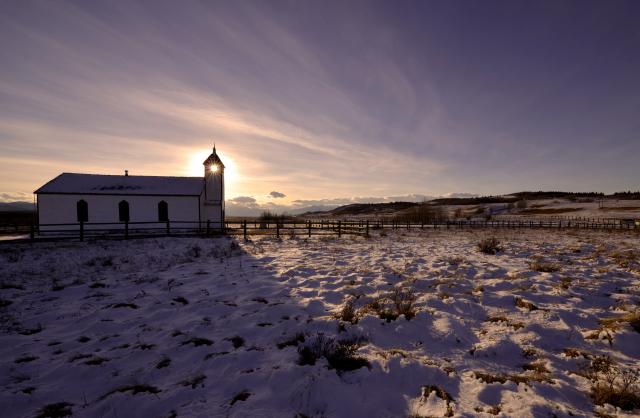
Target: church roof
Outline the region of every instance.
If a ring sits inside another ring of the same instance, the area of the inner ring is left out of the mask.
[[[204,177],[184,177],[150,176],[106,175],[70,173],[62,173],[35,191],[36,194],[94,194],[117,195],[149,195],[200,196],[204,187]]]
[[[203,162],[203,165],[210,166],[208,165],[216,164],[220,166],[224,169],[225,167],[218,155],[214,145],[212,154]]]

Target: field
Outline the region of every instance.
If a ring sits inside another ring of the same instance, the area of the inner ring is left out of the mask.
[[[247,243],[233,238],[164,238],[84,243],[3,244],[0,248],[0,405],[3,416],[155,417],[228,416],[288,417],[567,416],[636,416],[640,411],[638,380],[640,353],[640,234],[620,231],[446,230],[438,231],[377,231],[373,237],[255,239]],[[497,241],[485,241],[486,254],[479,251],[478,243],[494,236]]]

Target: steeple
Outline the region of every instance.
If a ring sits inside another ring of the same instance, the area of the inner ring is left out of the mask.
[[[212,150],[212,154],[202,163],[205,167],[205,177],[207,173],[209,171],[216,172],[224,170],[225,166],[217,154],[215,144],[215,142]]]

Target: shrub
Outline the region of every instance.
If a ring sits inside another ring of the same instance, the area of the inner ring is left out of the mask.
[[[245,401],[250,397],[251,393],[245,390],[243,390],[237,394],[231,399],[230,404],[230,405],[234,405],[236,402],[241,401]]]
[[[317,360],[324,357],[327,361],[331,369],[335,369],[339,373],[355,370],[364,367],[370,367],[370,363],[363,357],[356,356],[357,349],[362,346],[365,340],[363,338],[355,337],[339,340],[319,334],[310,340],[298,349],[299,356],[298,365],[314,365]]]
[[[624,369],[616,365],[610,357],[606,356],[597,356],[589,362],[583,375],[591,381],[591,396],[595,404],[600,405],[609,404],[624,410],[632,410],[636,408],[640,408],[640,373],[636,368]]]
[[[625,322],[629,324],[635,331],[640,333],[640,310],[636,310],[638,311],[628,313],[624,315],[608,318],[602,319],[598,322],[604,327],[614,328],[618,325]]]
[[[298,346],[299,343],[304,342],[305,342],[305,336],[303,333],[299,332],[292,337],[276,344],[279,349],[283,349],[288,346]]]
[[[519,297],[515,297],[515,305],[518,307],[526,309],[530,311],[537,310],[538,310],[538,307],[532,303],[525,300]]]
[[[339,319],[345,322],[356,323],[357,319],[356,312],[351,301],[347,301],[343,306],[339,313],[335,316]]]
[[[493,255],[503,250],[500,244],[500,241],[494,237],[490,237],[492,238],[488,238],[481,240],[478,244],[478,250],[483,253]]]
[[[393,303],[396,309],[397,315],[404,315],[407,320],[411,319],[417,314],[413,305],[417,298],[412,290],[410,289],[395,288],[391,294],[389,298]]]
[[[41,408],[37,413],[36,418],[60,418],[72,415],[72,408],[73,404],[66,402],[60,402],[56,403],[49,404]]]
[[[541,272],[545,272],[549,273],[556,272],[560,270],[560,266],[557,264],[537,260],[529,263],[529,267],[534,271]]]

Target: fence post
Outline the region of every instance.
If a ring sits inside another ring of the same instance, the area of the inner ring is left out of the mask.
[[[341,220],[338,220],[338,236],[340,239],[341,235]]]
[[[247,222],[246,218],[243,222],[243,230],[244,240],[247,241]]]
[[[128,239],[129,233],[129,221],[127,220],[125,220],[125,239]]]
[[[170,235],[170,222],[167,218],[166,225],[166,235]]]
[[[280,223],[278,222],[276,222],[276,229],[277,237],[279,240],[280,236]]]
[[[33,243],[35,235],[34,225],[32,222],[30,225],[30,239]]]
[[[80,221],[80,241],[82,242],[84,239],[84,221]]]
[[[410,221],[407,221],[407,230],[410,230]]]
[[[206,229],[206,235],[208,236],[210,233],[210,220],[207,220]]]
[[[366,220],[366,237],[369,237],[369,220]]]
[[[310,239],[312,232],[312,221],[310,220],[308,220],[308,236]]]

